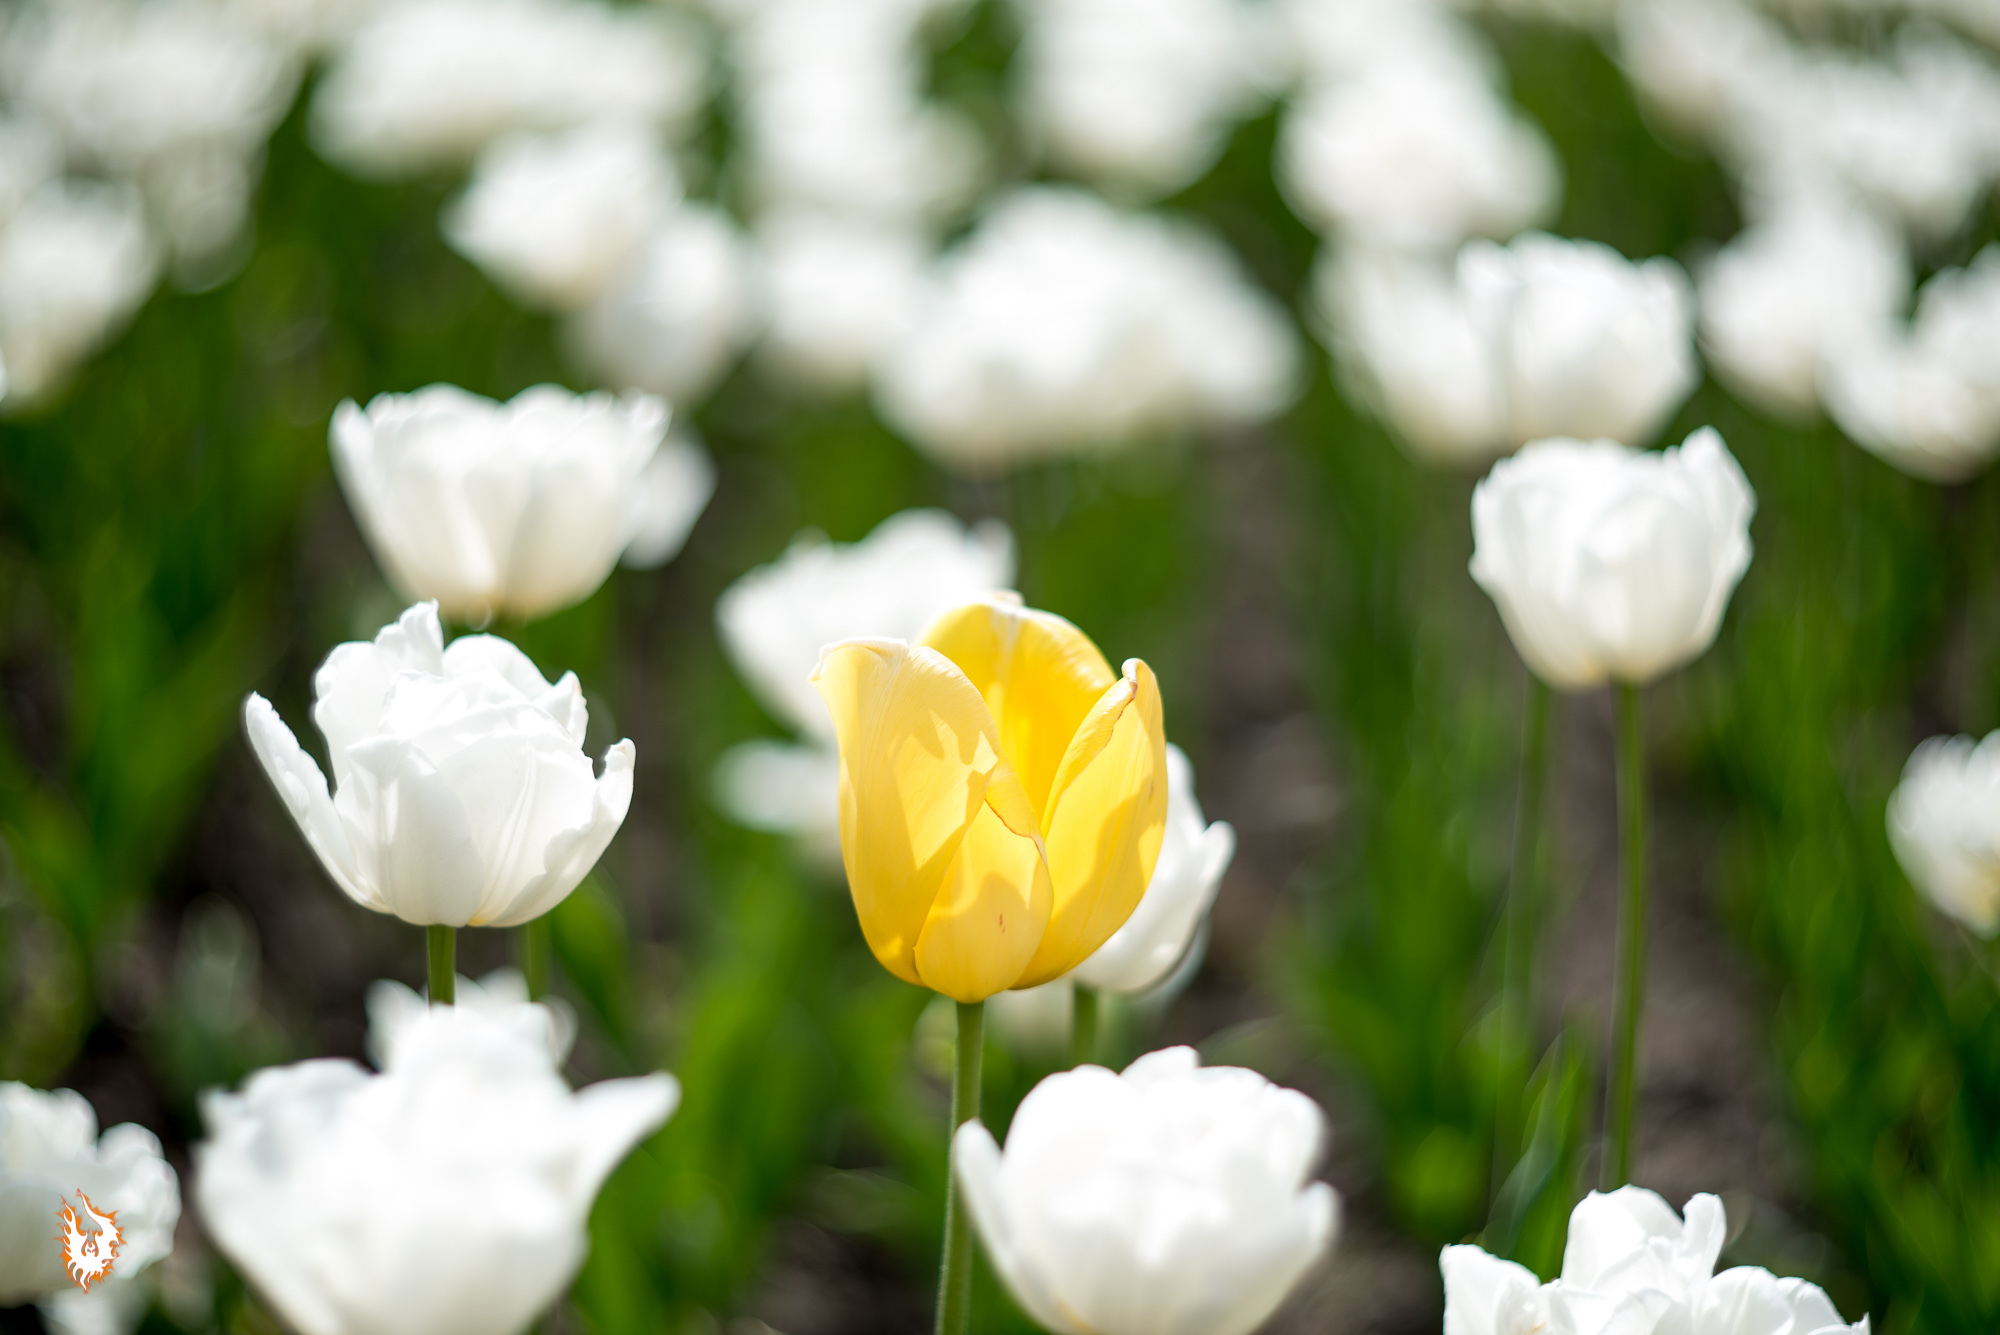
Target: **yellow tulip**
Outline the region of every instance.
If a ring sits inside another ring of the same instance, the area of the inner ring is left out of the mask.
[[[1167,785],[1161,700],[1155,675],[1136,658],[1115,675],[1095,645],[1068,621],[999,594],[944,614],[915,646],[892,640],[850,640],[827,648],[813,678],[834,720],[840,756],[840,821],[843,861],[864,935],[879,961],[899,977],[966,1003],[1059,977],[1087,958],[1129,918],[1150,880],[1164,836]]]

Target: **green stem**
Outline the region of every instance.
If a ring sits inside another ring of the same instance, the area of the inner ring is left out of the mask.
[[[1493,1179],[1496,1196],[1522,1149],[1522,1129],[1528,1072],[1534,1046],[1534,1010],[1533,993],[1545,851],[1545,819],[1552,692],[1546,682],[1530,672],[1525,712],[1516,834],[1503,933],[1502,1034],[1498,1048]]]
[[[1077,1066],[1094,1062],[1097,1054],[1100,1006],[1100,994],[1098,988],[1077,984],[1074,988],[1072,1042],[1072,1065]]]
[[[943,1258],[935,1327],[936,1335],[964,1335],[969,1328],[973,1259],[972,1234],[955,1174],[951,1169],[948,1145],[947,1170],[947,1194]],[[954,1138],[958,1127],[978,1116],[983,1046],[983,1002],[957,1004],[958,1030],[955,1073],[951,1104],[951,1128]]]
[[[451,1005],[455,998],[455,959],[456,929],[450,926],[432,925],[427,928],[429,998],[432,1005]]]
[[[1607,1111],[1609,1145],[1601,1176],[1606,1188],[1629,1182],[1634,1145],[1636,1059],[1644,988],[1645,946],[1645,812],[1643,746],[1638,687],[1620,683],[1617,690],[1617,756],[1622,895],[1619,919],[1619,955],[1612,1083]]]
[[[526,923],[517,929],[517,943],[522,971],[530,1000],[541,1000],[550,990],[553,948],[550,922],[546,914]]]

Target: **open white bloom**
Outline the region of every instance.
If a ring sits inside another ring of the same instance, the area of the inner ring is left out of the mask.
[[[1641,1335],[1668,1331],[1692,1335],[1868,1335],[1869,1321],[1846,1324],[1822,1290],[1801,1279],[1781,1279],[1758,1267],[1740,1267],[1713,1273],[1725,1238],[1725,1215],[1719,1198],[1704,1193],[1689,1200],[1684,1221],[1655,1192],[1628,1185],[1610,1193],[1592,1192],[1573,1210],[1560,1278],[1545,1284],[1524,1267],[1470,1245],[1446,1246],[1439,1257],[1446,1295],[1444,1335],[1528,1335],[1537,1330],[1557,1330],[1572,1335]]]
[[[150,294],[158,272],[158,258],[138,197],[129,188],[65,178],[46,183],[29,196],[0,231],[0,358],[6,366],[9,399],[24,404],[45,398],[59,388],[77,363],[111,339]]]
[[[520,1029],[524,1037],[544,1043],[558,1068],[567,1058],[576,1036],[577,1020],[574,1010],[559,996],[531,1003],[525,978],[514,968],[501,968],[476,981],[457,975],[452,1006],[484,1015],[497,1023]],[[379,980],[369,986],[365,1002],[369,1020],[367,1054],[380,1070],[396,1064],[396,1050],[407,1036],[424,1032],[420,1022],[432,1007],[426,996],[395,980]]]
[[[2000,731],[1975,744],[1969,736],[1929,738],[1914,751],[1886,810],[1891,846],[1910,881],[1936,908],[1986,937],[2000,932]]]
[[[543,1026],[537,1033],[525,1006],[507,1015],[474,1008],[438,1007],[411,1018],[398,1032],[379,1076],[343,1060],[322,1059],[260,1071],[237,1093],[211,1092],[202,1108],[211,1137],[196,1149],[196,1197],[208,1234],[288,1324],[305,1335],[517,1335],[558,1298],[585,1258],[587,1214],[604,1179],[639,1139],[663,1124],[679,1100],[678,1084],[667,1074],[607,1081],[573,1093],[555,1068]]]
[[[1606,437],[1639,445],[1650,441],[1699,380],[1692,347],[1693,299],[1683,270],[1664,257],[1633,264],[1606,246],[1529,233],[1505,247],[1478,240],[1464,247],[1449,278],[1422,260],[1364,251],[1322,271],[1322,301],[1366,394],[1414,452],[1425,457],[1477,462],[1544,436]]]
[[[956,468],[995,469],[1028,459],[1116,447],[1148,434],[1259,421],[1282,408],[1292,395],[1298,352],[1289,321],[1275,303],[1244,276],[1231,253],[1207,234],[1162,216],[1122,214],[1098,197],[1073,189],[1032,186],[997,205],[972,235],[944,259],[906,339],[881,370],[877,399],[887,418],[930,455]]]
[[[1869,337],[1892,320],[1910,288],[1909,261],[1901,238],[1866,212],[1836,203],[1804,199],[1746,230],[1715,256],[1700,277],[1701,343],[1717,373],[1758,406],[1795,418],[1809,417],[1818,406],[1820,367],[1825,358]]]
[[[609,748],[600,778],[582,750],[588,714],[574,673],[551,686],[519,648],[492,635],[465,636],[444,647],[436,604],[422,602],[370,641],[338,645],[315,676],[314,720],[327,741],[336,785],[331,796],[319,766],[261,695],[247,697],[245,730],[265,770],[333,881],[357,903],[416,924],[512,926],[531,920],[559,904],[591,869],[621,825],[630,803],[635,749],[628,739]]]
[[[1358,77],[1317,83],[1303,92],[1285,118],[1278,150],[1278,176],[1295,210],[1309,223],[1395,247],[1451,247],[1472,236],[1505,237],[1548,218],[1559,198],[1560,174],[1556,156],[1537,126],[1507,104],[1489,85],[1468,78],[1457,66],[1413,59],[1372,67]]]
[[[1048,1077],[1023,1100],[1010,1126],[1005,1153],[976,1119],[959,1128],[952,1147],[955,1171],[994,1268],[1033,1320],[1059,1335],[1247,1335],[1267,1318],[1333,1239],[1338,1201],[1328,1185],[1311,1181],[1324,1124],[1313,1100],[1239,1067],[1200,1068],[1194,1049],[1179,1046],[1143,1056],[1119,1075],[1092,1065]]]
[[[1823,373],[1823,389],[1831,416],[1850,437],[1904,472],[1932,481],[1953,482],[1972,476],[2000,452],[2000,245],[1989,245],[1968,268],[1942,271],[1924,285],[1909,325],[1889,321],[1829,354]]]
[[[1187,185],[1213,165],[1235,120],[1255,106],[1259,71],[1252,11],[1242,0],[1024,0],[1026,24],[1016,99],[1024,123],[1041,136],[1053,161],[1083,175],[1165,192]]]
[[[551,136],[511,136],[495,142],[480,155],[470,184],[444,215],[443,228],[447,240],[523,304],[565,311],[586,306],[630,262],[653,229],[680,197],[678,173],[651,130],[628,124],[602,123]]]
[[[666,437],[668,410],[660,400],[644,396],[576,395],[555,386],[536,386],[504,404],[443,384],[405,395],[379,394],[364,411],[349,401],[336,410],[330,431],[334,464],[350,504],[384,571],[408,597],[436,600],[444,614],[475,625],[496,616],[538,618],[594,594],[621,556],[637,548],[641,564],[657,564],[676,551],[713,490],[712,469],[696,445]]]
[[[1752,559],[1748,528],[1756,497],[1717,431],[1702,427],[1682,445],[1659,453],[1640,452],[1606,439],[1592,443],[1561,439],[1538,441],[1498,463],[1474,491],[1472,577],[1492,596],[1517,650],[1533,671],[1557,688],[1580,691],[1611,680],[1641,685],[1695,658],[1714,641],[1729,599]]]
[[[1131,994],[1154,988],[1168,978],[1187,955],[1212,906],[1236,847],[1235,829],[1226,822],[1206,823],[1195,792],[1193,770],[1183,750],[1169,743],[1167,758],[1169,793],[1164,838],[1154,873],[1138,906],[1120,929],[1068,976],[1080,984]]]
[[[143,1270],[170,1253],[181,1206],[178,1180],[153,1133],[131,1122],[112,1127],[99,1136],[96,1112],[83,1096],[71,1090],[42,1091],[15,1082],[0,1082],[0,1307],[35,1301],[63,1303],[84,1298],[66,1272],[56,1213],[65,1203],[80,1216],[85,1212],[75,1193],[81,1191],[99,1212],[115,1212],[122,1239],[112,1271],[88,1296],[101,1303],[111,1301],[116,1290],[129,1289]]]
[[[700,106],[706,94],[705,61],[687,32],[659,6],[614,6],[589,0],[411,0],[386,6],[341,47],[313,97],[312,130],[316,147],[349,171],[374,176],[400,175],[456,165],[471,159],[484,145],[512,131],[554,132],[608,119],[655,126],[671,137]]]
[[[608,283],[597,300],[571,319],[566,332],[574,354],[603,381],[622,388],[644,390],[683,404],[700,397],[728,370],[762,323],[762,302],[752,249],[735,224],[723,212],[705,204],[683,203],[660,220],[631,263]]]
[[[838,771],[831,718],[809,680],[825,645],[852,638],[895,638],[915,642],[939,613],[1012,585],[1015,569],[1013,540],[1006,527],[992,520],[969,529],[941,510],[910,510],[889,517],[861,542],[835,545],[818,533],[801,534],[781,559],[744,574],[717,600],[716,617],[724,648],[760,703],[777,719],[807,739],[799,746],[765,738],[741,744],[725,754],[717,773],[717,799],[731,817],[752,828],[837,841]]]

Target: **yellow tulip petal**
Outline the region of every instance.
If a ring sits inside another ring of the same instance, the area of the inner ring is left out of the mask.
[[[999,810],[1007,801],[985,805],[962,840],[916,946],[916,965],[922,984],[958,1001],[974,1003],[1013,986],[1039,946],[1052,909],[1052,884],[1034,828],[1012,829]],[[995,772],[989,792],[1011,787],[1019,811],[1027,807],[1018,780],[1008,773]]]
[[[1095,644],[1071,623],[1056,615],[1023,607],[1016,595],[996,595],[945,613],[927,630],[922,641],[955,663],[979,690],[998,726],[1001,749],[1020,777],[1030,802],[1045,824],[1050,791],[1068,745],[1087,715],[1117,678]]]
[[[1149,884],[1163,843],[1168,790],[1162,708],[1156,677],[1142,661],[1127,660],[1123,678],[1104,693],[1076,733],[1056,773],[1044,819],[1044,839],[1054,895],[1050,924],[1017,986],[1033,986],[1062,975],[1090,956],[1131,916]]]
[[[921,984],[916,956],[918,942],[967,831],[984,812],[1008,816],[1030,836],[1034,829],[1017,781],[1001,756],[995,724],[973,684],[942,654],[898,641],[854,640],[828,648],[812,678],[831,712],[838,744],[841,846],[849,885],[865,939],[880,962],[900,979]]]

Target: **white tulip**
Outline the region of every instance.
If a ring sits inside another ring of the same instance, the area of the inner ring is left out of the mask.
[[[210,1139],[196,1148],[196,1197],[207,1233],[291,1327],[306,1335],[517,1335],[558,1298],[585,1258],[589,1209],[604,1179],[639,1139],[662,1125],[679,1100],[678,1084],[666,1074],[602,1082],[573,1094],[554,1066],[539,1008],[524,1003],[509,1013],[458,1007],[432,1008],[401,1026],[379,1076],[343,1060],[318,1060],[257,1072],[238,1093],[211,1092],[202,1105]]]
[[[414,0],[388,5],[341,46],[315,92],[311,126],[315,144],[327,157],[354,172],[378,177],[409,174],[466,162],[488,143],[512,131],[555,132],[598,121],[619,120],[655,126],[671,136],[698,110],[706,95],[705,60],[689,34],[660,8],[615,6],[579,0]]]
[[[451,244],[525,305],[567,311],[588,305],[635,256],[649,234],[681,196],[677,172],[651,131],[629,124],[594,124],[561,135],[513,136],[495,142],[479,156],[470,185],[443,217],[443,231]]]
[[[879,363],[904,335],[914,314],[931,249],[912,227],[819,214],[789,212],[764,219],[756,233],[767,277],[770,312],[761,354],[783,375],[810,388],[837,391],[861,388]]]
[[[29,195],[0,232],[0,355],[7,368],[9,400],[31,405],[59,389],[77,363],[111,340],[149,295],[158,273],[159,257],[137,194],[126,188],[70,178],[48,182]]]
[[[970,1213],[997,1272],[1031,1318],[1059,1335],[1247,1335],[1266,1319],[1331,1243],[1338,1203],[1330,1187],[1310,1180],[1322,1135],[1323,1115],[1309,1098],[1240,1068],[1200,1068],[1194,1050],[1182,1046],[1143,1056],[1119,1075],[1093,1065],[1050,1076],[1024,1098],[1010,1126],[1005,1154],[982,1124],[968,1121],[954,1136],[953,1161]]]
[[[1185,958],[1216,897],[1235,850],[1235,830],[1227,822],[1206,823],[1194,790],[1194,774],[1183,750],[1170,744],[1168,748],[1169,795],[1164,836],[1154,873],[1139,904],[1127,921],[1069,976],[1077,983],[1122,993],[1143,992],[1162,984]]]
[[[1516,648],[1532,670],[1558,689],[1583,690],[1610,680],[1641,685],[1695,658],[1714,641],[1729,599],[1752,559],[1748,527],[1756,500],[1741,470],[1713,428],[1702,428],[1679,447],[1656,453],[1637,452],[1612,441],[1543,440],[1498,463],[1474,491],[1472,510],[1475,550],[1469,567],[1474,579],[1492,596]]]
[[[595,301],[570,319],[565,334],[575,356],[606,383],[663,395],[677,404],[697,400],[721,378],[756,332],[762,320],[762,296],[750,244],[729,217],[708,205],[687,203],[667,213],[624,270],[612,278]]]
[[[1688,1202],[1685,1221],[1654,1192],[1628,1185],[1608,1194],[1592,1192],[1572,1211],[1561,1277],[1544,1285],[1526,1268],[1467,1245],[1445,1247],[1440,1258],[1446,1301],[1443,1335],[1528,1335],[1545,1330],[1591,1335],[1868,1335],[1868,1317],[1849,1326],[1821,1289],[1801,1279],[1780,1279],[1759,1268],[1741,1267],[1713,1274],[1726,1234],[1723,1206],[1715,1195],[1697,1195]]]
[[[1913,885],[1939,910],[1988,938],[2000,931],[2000,731],[1975,745],[1971,737],[1931,738],[1913,752],[1887,808],[1888,833],[1894,852]]]
[[[462,1010],[476,1011],[545,1045],[558,1068],[567,1059],[576,1034],[578,1017],[564,999],[551,996],[530,1004],[526,979],[516,969],[500,968],[477,981],[458,975],[452,1005]],[[423,1032],[420,1021],[433,1007],[428,997],[395,980],[378,980],[369,987],[365,1001],[369,1022],[366,1053],[380,1070],[396,1064],[396,1050],[406,1036]]]
[[[609,748],[600,778],[582,750],[587,718],[582,693],[573,673],[551,686],[526,656],[509,642],[488,635],[463,636],[445,649],[436,605],[424,602],[411,608],[372,641],[338,645],[315,676],[314,720],[328,743],[336,782],[331,796],[320,768],[261,695],[245,701],[245,731],[273,783],[333,881],[357,903],[415,924],[513,926],[530,920],[558,905],[590,870],[618,830],[630,804],[635,749],[628,739]]]
[[[0,1307],[39,1300],[55,1311],[78,1304],[117,1304],[119,1291],[131,1292],[136,1276],[170,1253],[181,1208],[178,1180],[153,1133],[131,1122],[112,1127],[99,1136],[96,1112],[85,1098],[72,1090],[41,1091],[16,1082],[0,1082]],[[84,1295],[66,1272],[56,1213],[65,1203],[81,1216],[80,1190],[99,1212],[115,1212],[122,1239],[109,1276]]]
[[[476,625],[496,616],[537,618],[591,596],[626,552],[656,564],[676,551],[713,489],[712,470],[696,445],[666,437],[669,410],[660,400],[646,396],[574,395],[556,386],[535,386],[504,405],[444,384],[406,395],[378,395],[364,411],[348,401],[335,412],[330,433],[334,463],[351,506],[381,565],[405,596],[436,600],[445,614]]]
[[[996,205],[972,235],[944,257],[909,334],[881,369],[876,400],[888,419],[923,449],[951,467],[992,470],[1037,457],[1100,451],[1161,432],[1180,432],[1263,420],[1290,402],[1298,355],[1289,320],[1215,238],[1163,216],[1123,214],[1096,196],[1069,188],[1029,187]]]

